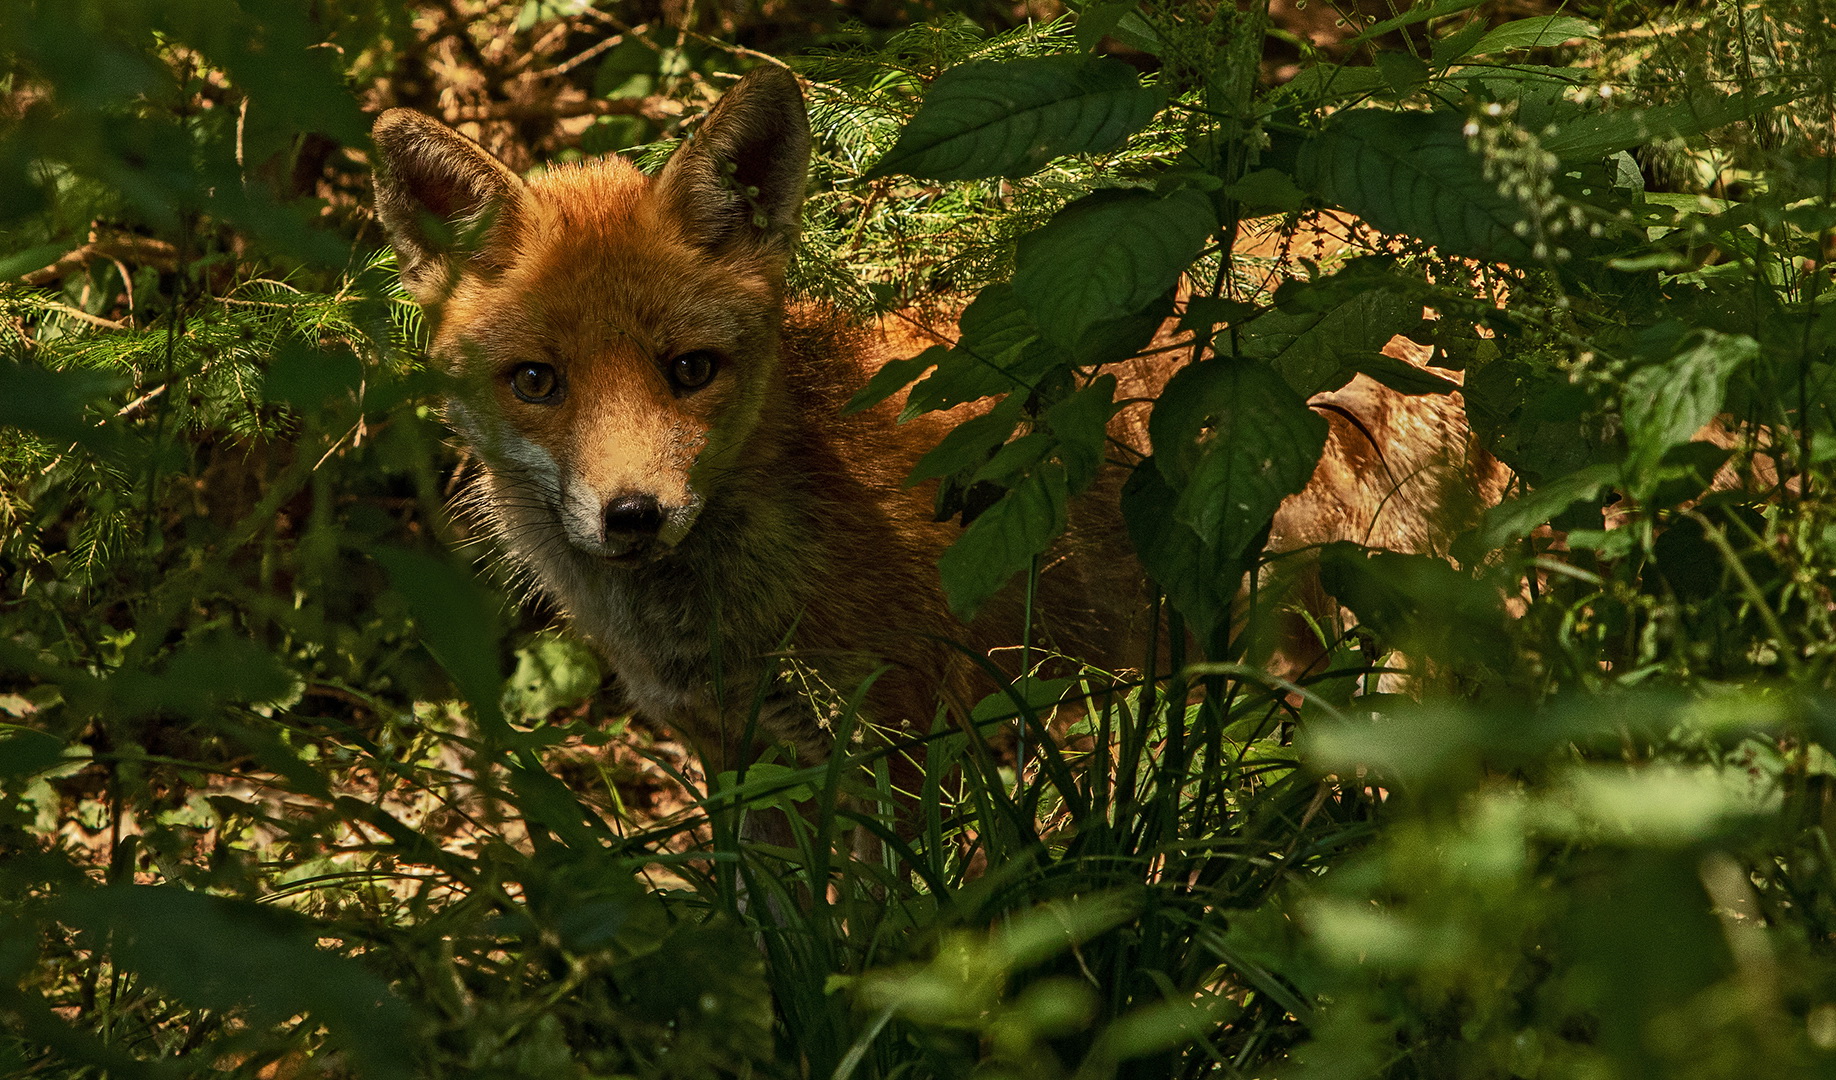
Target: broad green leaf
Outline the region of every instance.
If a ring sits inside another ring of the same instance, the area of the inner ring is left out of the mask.
[[[949,346],[933,345],[914,357],[894,360],[882,366],[843,408],[844,415],[857,413],[874,407],[905,388],[943,360],[950,352]]]
[[[84,408],[120,390],[127,380],[117,374],[91,369],[52,370],[33,364],[20,364],[0,361],[0,426],[20,427],[58,443],[80,443],[100,451],[113,443],[113,431],[85,417]]]
[[[1368,95],[1384,90],[1388,84],[1380,70],[1373,66],[1347,66],[1322,63],[1307,67],[1276,91],[1308,105],[1318,105],[1345,98]]]
[[[970,479],[970,484],[991,483],[1005,486],[1043,460],[1056,446],[1056,440],[1050,432],[1033,431],[1001,446],[997,451]]]
[[[808,775],[808,770],[800,770],[777,762],[754,762],[746,766],[744,783],[740,783],[737,769],[718,773],[714,791],[724,804],[754,809],[775,807],[797,813],[796,804],[817,799],[817,790],[798,774]]]
[[[607,830],[604,822],[584,805],[577,795],[558,779],[542,769],[520,765],[510,765],[505,770],[510,788],[515,796],[514,803],[526,821],[545,830],[577,851],[593,851],[603,847]]]
[[[1245,216],[1253,216],[1297,211],[1304,207],[1307,193],[1295,184],[1287,173],[1270,167],[1250,172],[1236,183],[1223,188],[1224,193],[1238,201]]]
[[[1426,83],[1431,74],[1428,63],[1406,52],[1384,51],[1376,56],[1376,66],[1395,98],[1407,97]]]
[[[1108,422],[1118,408],[1113,400],[1118,380],[1112,375],[1102,375],[1049,409],[1044,418],[1045,424],[1057,439],[1059,456],[1067,468],[1069,488],[1074,493],[1083,491],[1094,479],[1106,456],[1108,435]]]
[[[1150,343],[1172,312],[1174,300],[1173,289],[1168,289],[1164,294],[1134,314],[1117,319],[1101,321],[1091,325],[1080,340],[1067,346],[1056,342],[1038,341],[1028,348],[1029,353],[1043,353],[1051,359],[1051,363],[1039,362],[1040,371],[1055,366],[1093,367],[1131,358]],[[1030,358],[1025,362],[1030,369],[1036,362]]]
[[[905,483],[908,488],[929,479],[949,476],[972,469],[979,469],[996,449],[1008,440],[1019,423],[1023,396],[1009,395],[990,411],[957,424],[938,444],[919,459]]]
[[[316,414],[339,399],[353,399],[363,385],[364,371],[360,360],[351,349],[319,349],[300,343],[288,343],[281,347],[263,375],[262,394],[267,400],[284,403],[303,414]]]
[[[1450,394],[1460,391],[1460,385],[1415,365],[1386,354],[1373,352],[1353,355],[1348,358],[1347,365],[1352,370],[1365,375],[1390,389],[1407,395]]]
[[[559,709],[587,701],[597,693],[603,680],[600,664],[591,649],[577,638],[547,631],[517,651],[515,670],[505,687],[503,698],[505,713],[519,720],[539,720]]]
[[[1436,556],[1370,550],[1356,544],[1340,541],[1326,545],[1320,552],[1320,576],[1326,590],[1386,643],[1415,655],[1504,670],[1509,666],[1514,647],[1504,631],[1506,616],[1496,590]]]
[[[394,589],[404,598],[426,648],[448,673],[485,731],[499,733],[507,730],[501,709],[503,676],[499,646],[501,635],[496,604],[476,580],[449,560],[406,549],[382,547],[370,552],[386,571]]]
[[[1311,304],[1289,303],[1286,308],[1272,308],[1241,326],[1238,345],[1242,355],[1267,361],[1302,398],[1342,386],[1359,360],[1380,351],[1395,335],[1415,329],[1421,322],[1421,305],[1380,288],[1353,293],[1322,310],[1306,310]]]
[[[118,969],[134,973],[182,1003],[220,1013],[245,1015],[254,1023],[273,1026],[305,1013],[324,1026],[366,1077],[407,1077],[411,1075],[410,1044],[402,1037],[415,1026],[409,1009],[381,979],[356,962],[315,947],[316,926],[283,908],[217,897],[170,886],[115,885],[66,894],[55,905],[58,919],[92,936],[89,947],[107,951]]]
[[[11,781],[30,776],[57,766],[65,760],[63,740],[44,732],[27,728],[17,730],[0,737],[0,780]]]
[[[1230,610],[1245,573],[1245,561],[1224,555],[1204,541],[1192,527],[1177,515],[1179,493],[1169,486],[1152,457],[1135,468],[1122,493],[1122,509],[1130,538],[1142,566],[1209,650],[1222,645],[1219,638],[1228,632]]]
[[[1017,913],[1004,920],[990,936],[985,959],[1009,972],[1040,964],[1130,920],[1140,911],[1141,900],[1126,893],[1113,892],[1088,894],[1063,901],[1051,901],[1032,910]]]
[[[1486,19],[1474,18],[1456,31],[1434,42],[1431,55],[1434,66],[1443,68],[1462,58],[1471,54],[1473,48],[1487,33]]]
[[[939,572],[952,609],[962,621],[970,622],[981,606],[1018,573],[1028,569],[1034,556],[1043,552],[1065,530],[1068,493],[1064,467],[1049,462],[1042,465],[974,521],[939,560]]]
[[[1645,109],[1620,109],[1565,118],[1556,132],[1543,141],[1544,149],[1569,162],[1601,158],[1618,151],[1631,150],[1658,140],[1695,137],[1777,106],[1786,100],[1778,95],[1757,95],[1740,92],[1730,94],[1704,93],[1684,101]]]
[[[1440,0],[1434,3],[1420,6],[1388,19],[1374,23],[1343,44],[1348,47],[1358,45],[1404,27],[1454,14],[1480,6],[1485,0]]]
[[[935,358],[936,369],[911,389],[901,419],[1016,390],[1031,390],[1030,377],[1051,364],[1053,358],[1032,353],[1028,348],[1038,337],[1037,329],[1007,282],[985,287],[959,319],[959,341],[946,353]]]
[[[1284,498],[1303,490],[1319,461],[1329,427],[1275,372],[1259,362],[1232,358],[1215,358],[1184,368],[1171,380],[1155,406],[1149,424],[1156,460],[1170,487],[1179,492],[1177,515],[1223,557],[1236,558],[1268,523]]]
[[[1151,119],[1162,103],[1159,91],[1141,86],[1134,68],[1111,58],[1060,55],[997,61],[979,61],[948,69],[932,84],[917,115],[905,126],[891,151],[866,174],[870,178],[901,174],[936,180],[962,180],[1025,176],[1061,155],[1110,151]]]
[[[1469,772],[1477,768],[1484,732],[1482,715],[1455,705],[1432,703],[1408,706],[1374,718],[1318,718],[1302,730],[1296,741],[1303,759],[1314,772],[1348,775],[1364,769],[1390,782],[1414,783]]]
[[[275,655],[251,641],[222,632],[204,637],[178,652],[158,674],[124,667],[107,681],[117,706],[135,714],[166,710],[202,717],[229,703],[271,703],[290,697],[295,689],[292,675]]]
[[[70,249],[66,244],[51,244],[31,247],[0,259],[0,282],[10,281],[52,265]]]
[[[1093,1060],[1117,1062],[1147,1057],[1206,1040],[1222,1025],[1242,1014],[1243,1006],[1231,998],[1220,996],[1189,997],[1183,996],[1152,1002],[1118,1017],[1103,1030],[1091,1054]]]
[[[1489,31],[1471,51],[1470,55],[1482,56],[1505,51],[1556,46],[1573,39],[1594,39],[1599,37],[1599,28],[1592,23],[1570,16],[1550,15],[1517,20],[1503,24]]]
[[[1566,782],[1543,796],[1540,825],[1551,834],[1595,842],[1604,841],[1634,846],[1677,847],[1695,846],[1723,831],[1735,819],[1774,812],[1748,776],[1737,770],[1689,769],[1655,764],[1632,770],[1616,765],[1576,766],[1562,778]]]
[[[1721,411],[1729,377],[1759,354],[1758,342],[1744,335],[1727,335],[1704,329],[1693,336],[1693,344],[1668,361],[1638,369],[1627,380],[1622,392],[1624,425],[1629,449],[1628,471],[1635,475],[1648,474],[1669,450],[1688,441]]]
[[[1615,465],[1600,463],[1548,482],[1523,496],[1503,502],[1485,512],[1477,531],[1476,549],[1469,552],[1462,550],[1459,557],[1469,562],[1528,534],[1577,503],[1597,498],[1603,490],[1618,480],[1619,469]]]
[[[1104,38],[1116,30],[1124,17],[1136,9],[1138,0],[1097,0],[1086,4],[1079,10],[1075,26],[1075,36],[1079,49],[1086,52],[1094,51]]]
[[[646,95],[654,89],[654,78],[661,70],[660,53],[641,37],[628,33],[619,44],[610,50],[600,62],[595,72],[594,93],[597,97],[612,98]]]
[[[1445,254],[1463,255],[1486,261],[1525,261],[1533,255],[1530,243],[1514,231],[1526,218],[1520,205],[1500,194],[1497,183],[1485,175],[1483,159],[1469,148],[1463,133],[1464,117],[1453,112],[1401,112],[1357,108],[1334,115],[1323,133],[1303,146],[1297,164],[1297,178],[1328,201],[1361,217],[1383,231],[1410,235],[1433,245]]]
[[[1188,267],[1217,227],[1210,200],[1198,191],[1181,188],[1162,198],[1141,190],[1100,190],[1065,207],[1043,227],[1021,238],[1012,289],[1046,340],[1072,350],[1095,325],[1131,316],[1162,296]]]

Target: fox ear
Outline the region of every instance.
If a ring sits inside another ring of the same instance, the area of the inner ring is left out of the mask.
[[[395,108],[382,113],[373,127],[373,139],[381,155],[374,176],[377,214],[400,258],[404,285],[424,305],[443,299],[463,258],[488,265],[488,251],[512,227],[522,179],[477,144],[435,120],[409,109]]]
[[[725,251],[737,245],[783,260],[788,258],[795,241],[811,146],[810,130],[802,92],[794,76],[782,68],[764,65],[748,74],[726,93],[689,141],[673,156],[658,178],[657,185],[692,241],[711,251]]]

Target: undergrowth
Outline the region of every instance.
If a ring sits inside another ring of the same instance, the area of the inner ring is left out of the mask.
[[[996,399],[927,461],[948,496],[981,495],[941,573],[960,614],[1026,579],[1103,458],[1118,364],[1172,320],[1189,363],[1153,415],[1154,456],[1135,461],[1124,505],[1166,628],[1133,673],[1038,667],[967,717],[910,737],[927,770],[911,836],[885,824],[883,751],[866,739],[821,767],[712,775],[625,719],[592,654],[513,588],[444,508],[467,474],[437,418],[443,379],[419,360],[419,317],[352,207],[304,198],[282,181],[314,138],[362,148],[362,116],[345,77],[400,44],[409,22],[394,4],[85,3],[0,8],[0,184],[0,791],[0,1068],[15,1075],[1077,1077],[1826,1075],[1836,1064],[1833,631],[1832,197],[1830,13],[1816,0],[1653,9],[1606,3],[1514,20],[1459,0],[1362,19],[1277,87],[1256,77],[1270,32],[1266,8],[1096,0],[1061,18],[993,34],[954,16],[784,59],[806,79],[819,149],[795,286],[860,315],[968,303],[961,341],[889,369],[859,400],[906,391],[912,411]],[[1271,516],[1314,472],[1333,394],[1356,377],[1411,395],[1458,394],[1509,488],[1442,550],[1270,549]],[[662,27],[620,25],[593,90],[678,87],[691,115],[727,70],[766,60]],[[742,843],[745,811],[799,803],[794,849]],[[991,81],[1038,104],[1028,120],[973,118],[971,99]],[[588,128],[588,150],[626,147],[659,129],[612,112]],[[1351,618],[1322,618],[1278,585],[1300,564]],[[518,33],[571,24],[588,5],[528,3]],[[1381,352],[1401,334],[1425,364]]]

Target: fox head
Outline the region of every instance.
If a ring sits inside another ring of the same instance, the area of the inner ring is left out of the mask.
[[[707,500],[745,452],[775,377],[785,269],[794,244],[810,149],[809,126],[800,89],[790,73],[766,66],[739,81],[654,179],[618,157],[551,169],[526,181],[466,137],[412,110],[390,109],[375,124],[377,213],[399,257],[404,284],[429,315],[432,354],[458,379],[449,418],[490,469],[493,512],[503,526],[561,532],[572,549],[614,563],[638,564],[667,553],[688,535]]]

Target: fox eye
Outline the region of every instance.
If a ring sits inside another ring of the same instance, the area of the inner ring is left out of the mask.
[[[719,358],[715,353],[707,350],[697,350],[677,356],[670,364],[669,377],[674,385],[684,390],[698,389],[709,382],[716,370]]]
[[[543,363],[524,363],[513,369],[510,378],[511,388],[522,401],[533,403],[548,403],[556,397],[559,389],[559,377],[553,366]]]

